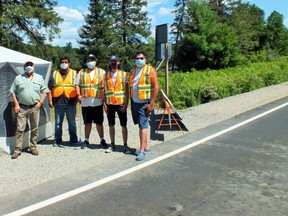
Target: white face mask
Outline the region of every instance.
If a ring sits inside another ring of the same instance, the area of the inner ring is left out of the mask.
[[[91,62],[87,62],[87,66],[89,69],[93,69],[95,67],[96,63],[97,62],[93,61]]]
[[[68,63],[61,63],[60,66],[61,69],[68,69],[69,65]]]
[[[28,66],[24,68],[26,74],[27,73],[32,73],[34,71],[34,67],[32,66]]]

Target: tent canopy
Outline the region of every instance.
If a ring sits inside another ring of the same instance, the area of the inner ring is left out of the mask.
[[[12,98],[10,92],[10,87],[16,76],[20,74],[24,73],[23,66],[25,62],[30,61],[34,62],[35,66],[35,71],[42,76],[47,85],[51,72],[52,63],[48,61],[32,56],[22,53],[0,46],[0,111],[0,148],[9,153],[13,152],[14,147],[16,138],[15,134],[16,130],[16,116],[13,109]],[[40,117],[38,127],[39,127],[38,136],[38,141],[48,138],[52,135],[50,118],[49,111],[49,106],[46,99],[45,104],[40,110]],[[26,135],[23,140],[23,147],[29,146],[29,140],[28,131],[26,131],[25,134]]]
[[[44,60],[43,59],[32,56],[22,53],[16,51],[0,46],[0,51],[1,55],[0,62],[20,63],[23,64],[28,60],[33,62],[36,64],[51,64],[51,62]]]

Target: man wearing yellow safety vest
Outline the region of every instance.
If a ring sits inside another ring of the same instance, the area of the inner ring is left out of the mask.
[[[100,138],[100,144],[105,150],[108,146],[105,141],[104,136],[104,132],[103,123],[104,119],[103,114],[104,87],[104,80],[105,72],[103,69],[96,67],[96,58],[92,53],[87,57],[86,62],[87,68],[80,70],[77,76],[76,81],[76,87],[78,100],[81,104],[82,108],[82,115],[84,122],[85,127],[84,133],[85,131],[85,139],[80,148],[85,149],[90,144],[89,139],[92,127],[92,123],[95,122],[97,131]]]
[[[147,136],[149,116],[154,108],[154,104],[157,98],[159,88],[157,75],[155,68],[151,66],[146,64],[146,58],[144,52],[137,52],[135,56],[135,60],[136,68],[131,72],[130,81],[130,88],[131,106],[132,116],[134,124],[138,124],[139,128],[140,144],[140,148],[136,150],[137,157],[136,158],[137,161],[142,161],[145,157],[145,152],[149,151]]]
[[[128,74],[122,70],[119,69],[120,61],[114,54],[110,60],[109,71],[105,75],[105,86],[104,84],[105,96],[104,108],[107,115],[108,120],[110,137],[111,141],[111,146],[104,153],[109,153],[115,150],[115,113],[117,112],[122,130],[122,135],[124,147],[124,153],[130,155],[131,151],[127,144],[127,138],[128,134],[127,125],[127,107],[129,99],[128,78]]]
[[[66,57],[60,57],[60,66],[59,70],[54,71],[49,81],[48,87],[51,90],[48,95],[49,105],[52,109],[54,106],[55,121],[54,134],[54,138],[53,147],[61,147],[62,139],[62,127],[63,121],[65,114],[68,122],[68,129],[71,143],[75,144],[78,142],[75,117],[76,117],[76,105],[78,102],[76,92],[76,88],[75,83],[76,79],[77,71],[70,68],[70,60]]]

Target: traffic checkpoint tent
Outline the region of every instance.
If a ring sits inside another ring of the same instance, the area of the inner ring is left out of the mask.
[[[51,73],[52,63],[36,57],[25,54],[0,46],[0,149],[9,154],[13,152],[15,146],[17,121],[12,98],[10,92],[10,87],[16,76],[24,72],[23,66],[26,61],[30,61],[34,62],[35,66],[35,70],[38,74],[42,75],[47,84]],[[40,110],[39,126],[38,137],[38,142],[52,136],[52,130],[49,111],[49,106],[46,98],[44,105]],[[29,147],[29,133],[30,135],[28,123],[23,138],[23,148]]]

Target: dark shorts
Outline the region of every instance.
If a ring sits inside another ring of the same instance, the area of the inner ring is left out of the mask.
[[[139,126],[139,128],[148,128],[149,119],[149,115],[146,115],[146,110],[144,108],[150,103],[136,103],[131,100],[131,108],[132,116],[134,124],[138,124]]]
[[[115,113],[117,112],[120,122],[120,125],[126,127],[127,125],[127,111],[123,112],[121,111],[123,107],[122,105],[107,105],[108,109],[107,118],[108,118],[108,122],[109,126],[111,126],[115,125]]]
[[[87,107],[82,107],[82,115],[84,122],[84,124],[95,123],[99,125],[102,125],[104,120],[103,113],[103,105],[100,106],[92,107],[91,106]]]

